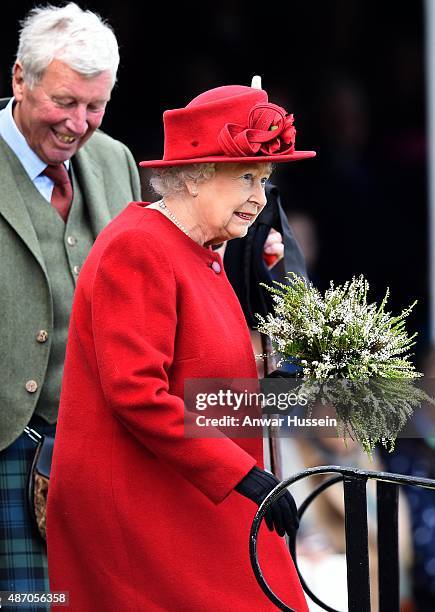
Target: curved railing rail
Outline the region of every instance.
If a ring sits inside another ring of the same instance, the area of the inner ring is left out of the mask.
[[[289,612],[296,612],[281,600],[271,589],[264,578],[258,561],[257,548],[257,541],[260,525],[268,509],[292,484],[309,476],[323,474],[337,474],[317,487],[303,502],[298,511],[300,521],[308,507],[317,496],[327,488],[338,482],[343,482],[344,492],[346,553],[348,596],[348,612],[370,612],[370,593],[366,486],[368,479],[377,480],[378,566],[379,612],[393,612],[399,609],[399,560],[398,537],[398,486],[414,486],[435,489],[435,480],[378,471],[370,471],[332,465],[306,469],[283,481],[268,495],[260,506],[255,516],[251,527],[249,548],[251,564],[257,581],[265,594],[279,609]],[[288,543],[302,586],[309,597],[318,605],[328,612],[339,612],[320,600],[307,585],[298,567],[297,559],[296,541]]]

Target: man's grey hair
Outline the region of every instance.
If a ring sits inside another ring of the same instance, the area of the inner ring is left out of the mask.
[[[153,171],[150,179],[150,183],[154,191],[159,195],[163,197],[168,197],[187,192],[185,181],[189,180],[197,182],[203,182],[212,178],[215,173],[215,163],[199,163],[181,166],[177,166],[153,169]]]
[[[119,63],[119,52],[116,38],[111,27],[96,14],[89,11],[84,11],[73,2],[59,8],[51,5],[33,8],[21,23],[17,60],[21,63],[23,70],[23,78],[31,89],[38,84],[48,66],[54,59],[61,60],[72,69],[84,76],[91,78],[97,76],[106,71],[111,72],[113,86],[116,80],[116,75]]]

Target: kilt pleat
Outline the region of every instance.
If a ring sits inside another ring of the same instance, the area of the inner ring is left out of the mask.
[[[0,453],[0,591],[12,591],[24,593],[39,591],[49,591],[47,560],[45,546],[35,530],[30,519],[26,497],[27,474],[35,453],[36,445],[24,432],[13,444]],[[56,425],[49,425],[38,417],[33,417],[29,425],[42,434],[54,435]],[[29,606],[28,610],[46,610],[46,608]]]

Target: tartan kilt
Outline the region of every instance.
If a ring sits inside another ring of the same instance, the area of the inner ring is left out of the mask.
[[[13,591],[22,593],[40,591],[49,591],[46,548],[44,544],[34,528],[30,519],[26,496],[27,477],[36,449],[36,444],[24,432],[16,441],[5,450],[0,452],[0,591]],[[49,425],[39,417],[33,416],[29,425],[41,434],[54,435],[56,425]],[[46,610],[45,606],[33,607],[29,606],[28,610]]]

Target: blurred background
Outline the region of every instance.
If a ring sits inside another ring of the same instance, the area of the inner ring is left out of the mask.
[[[332,279],[339,283],[363,272],[371,286],[373,299],[380,300],[389,286],[391,290],[390,310],[397,313],[418,298],[408,328],[419,333],[416,349],[417,366],[435,377],[426,362],[430,344],[428,152],[425,68],[425,3],[421,0],[307,0],[261,3],[221,0],[217,3],[143,3],[105,0],[78,4],[99,13],[112,24],[122,49],[118,82],[104,120],[103,129],[129,146],[137,160],[160,158],[163,151],[162,110],[185,106],[194,96],[209,88],[232,83],[250,85],[252,75],[260,74],[271,99],[295,115],[297,149],[317,150],[317,158],[278,167],[272,180],[279,186],[288,217],[305,255],[312,281],[324,290]],[[408,500],[413,512],[401,534],[413,533],[414,570],[410,570],[409,554],[400,550],[406,566],[401,610],[435,610],[435,497],[426,500]],[[327,546],[313,538],[309,528],[305,536],[306,566],[314,587],[322,575],[323,593],[329,604],[344,608],[345,594],[344,560],[329,553],[342,554],[341,546],[331,540]],[[18,1],[2,4],[0,48],[0,96],[10,96],[10,72],[15,56],[19,21],[35,3]],[[353,457],[353,447],[336,449],[302,449],[289,444],[285,449],[288,473],[294,473],[300,460],[302,467],[331,461],[331,452],[339,454],[334,461],[361,466],[361,452]],[[402,461],[401,467],[385,459],[385,465],[394,471],[434,477],[435,451],[414,447],[390,459]],[[418,603],[410,596],[413,588],[422,594]],[[144,172],[144,198],[151,197]],[[417,468],[403,463],[417,457]],[[342,512],[337,510],[337,524],[342,525]],[[424,528],[424,543],[417,539]],[[340,570],[332,565],[339,558]],[[376,470],[377,464],[362,467]]]

